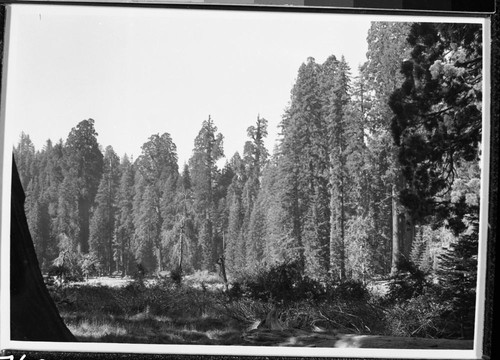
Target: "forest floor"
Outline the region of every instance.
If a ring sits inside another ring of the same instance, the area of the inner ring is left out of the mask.
[[[297,328],[276,318],[273,320],[278,326],[269,326],[268,319],[269,307],[253,303],[244,302],[235,307],[220,306],[221,284],[217,280],[201,282],[196,277],[185,279],[185,286],[167,289],[154,285],[154,281],[146,282],[143,288],[137,288],[131,279],[105,277],[88,280],[84,283],[72,283],[52,292],[64,321],[78,340],[86,342],[172,344],[230,345],[287,346],[338,348],[384,348],[419,349],[472,349],[472,340],[458,340],[389,336],[372,334],[347,333],[337,329],[313,326]],[[243,321],[235,315],[243,312],[247,315],[248,321]]]

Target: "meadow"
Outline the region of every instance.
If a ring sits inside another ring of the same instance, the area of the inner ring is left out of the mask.
[[[435,332],[444,324],[427,308],[419,305],[417,313],[395,306],[387,306],[388,286],[384,280],[367,286],[357,282],[346,282],[326,288],[307,278],[296,278],[292,266],[279,267],[270,273],[261,274],[248,281],[233,281],[227,291],[217,274],[200,271],[180,279],[169,276],[150,278],[129,278],[113,277],[93,278],[86,281],[52,284],[49,288],[64,321],[78,341],[89,342],[167,344],[234,345],[347,347],[472,348],[472,340],[444,339]]]
[[[225,344],[237,342],[235,335],[240,335],[241,327],[214,307],[214,298],[220,296],[215,291],[188,285],[177,285],[167,279],[151,279],[137,280],[105,277],[101,279],[92,279],[85,284],[84,282],[52,287],[51,292],[62,317],[68,327],[79,341],[133,343],[184,344],[188,343],[207,344]],[[208,275],[205,286],[213,287]]]

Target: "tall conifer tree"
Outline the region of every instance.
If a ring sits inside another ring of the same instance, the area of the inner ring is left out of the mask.
[[[89,230],[91,211],[102,174],[103,164],[103,155],[100,150],[97,141],[97,132],[95,131],[93,118],[81,121],[74,129],[73,127],[69,134],[64,149],[67,162],[68,171],[65,180],[74,182],[73,186],[77,191],[78,221],[78,241],[80,249],[82,253],[87,253],[89,249]]]
[[[117,195],[117,210],[116,217],[114,238],[115,254],[115,258],[123,275],[125,275],[132,270],[132,265],[133,255],[131,247],[133,239],[134,230],[133,215],[134,180],[134,168],[126,154],[122,159],[120,166],[120,171],[121,175]]]
[[[373,22],[369,30],[367,39],[368,43],[367,61],[363,68],[362,75],[365,79],[367,88],[372,95],[368,118],[369,130],[368,144],[370,148],[370,155],[372,172],[375,176],[372,182],[373,201],[371,208],[374,218],[374,228],[379,242],[386,243],[383,247],[386,255],[380,259],[384,272],[388,271],[387,253],[391,250],[391,271],[395,274],[400,256],[408,257],[413,235],[413,220],[399,201],[399,192],[404,185],[400,166],[396,155],[397,149],[392,139],[391,126],[392,111],[388,105],[389,98],[393,91],[402,84],[403,78],[400,72],[400,67],[403,60],[409,56],[410,48],[407,42],[410,24],[406,23]],[[391,243],[387,245],[387,239],[391,239]],[[391,216],[387,217],[390,212]]]
[[[137,240],[136,257],[139,262],[148,267],[149,271],[163,271],[164,255],[163,249],[164,245],[162,229],[171,225],[164,222],[170,220],[167,215],[165,205],[172,202],[167,200],[172,198],[178,175],[177,152],[176,146],[168,133],[152,135],[142,147],[142,152],[136,162],[137,170],[139,177],[134,201],[135,213],[135,227]]]
[[[90,252],[94,254],[99,259],[102,266],[109,275],[117,268],[114,262],[113,249],[113,242],[115,227],[118,184],[120,179],[119,166],[119,159],[111,146],[107,146],[105,151],[104,158],[103,175],[100,181],[95,201],[96,206],[91,219],[90,228]]]
[[[223,149],[223,135],[217,132],[217,128],[209,115],[207,120],[203,121],[202,126],[194,142],[193,154],[189,162],[191,176],[193,184],[195,207],[197,213],[198,235],[200,249],[200,262],[199,266],[203,269],[213,270],[216,262],[216,250],[215,235],[214,230],[216,209],[215,194],[216,178],[218,173],[217,162],[220,158],[224,156]]]

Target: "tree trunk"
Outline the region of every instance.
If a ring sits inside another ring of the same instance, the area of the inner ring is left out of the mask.
[[[305,256],[303,243],[302,238],[302,215],[299,200],[299,195],[298,182],[296,176],[294,177],[293,192],[293,220],[292,226],[293,236],[296,240],[296,245],[298,249],[298,260],[301,268],[303,269],[305,265]]]
[[[90,200],[86,197],[79,197],[78,202],[78,210],[80,221],[79,226],[80,224],[80,229],[78,235],[78,243],[79,249],[81,253],[86,254],[89,252],[89,247],[90,221],[90,206],[91,208]]]
[[[330,266],[329,270],[332,275],[339,280],[344,280],[346,276],[345,266],[345,262],[344,223],[345,212],[344,209],[344,202],[341,185],[338,190],[336,189],[332,171],[330,168],[330,174],[331,178],[330,182],[331,186],[330,203]]]
[[[393,185],[392,188],[392,256],[391,275],[395,275],[397,272],[400,253],[399,230],[398,202],[396,196],[396,185]]]
[[[10,285],[11,319],[11,339],[23,341],[77,341],[63,322],[53,301],[44,283],[28,226],[24,209],[25,196],[14,160],[13,159],[12,177],[11,226]]]
[[[400,204],[397,195],[398,190],[396,183],[392,187],[392,242],[393,246],[392,253],[392,258],[391,275],[394,275],[398,270],[398,263],[402,257],[408,259],[410,254],[414,238],[415,238],[415,225],[411,216]],[[400,188],[404,188],[404,184],[400,184]],[[404,182],[403,178],[400,182]]]
[[[225,258],[223,254],[222,257],[221,255],[217,261],[218,266],[219,264],[219,275],[221,278],[223,280],[226,292],[228,292],[228,281],[226,273],[225,264]]]
[[[183,236],[184,230],[182,226],[180,237],[180,242],[179,259],[178,265],[179,271],[183,272],[182,271],[183,253]]]
[[[401,243],[400,248],[401,255],[408,259],[410,255],[412,246],[416,233],[416,228],[413,220],[411,216],[407,211],[402,216],[402,220],[403,222],[401,232]]]
[[[114,260],[113,247],[113,231],[111,227],[111,222],[108,217],[108,226],[110,226],[110,229],[108,229],[108,235],[107,233],[108,241],[108,270],[109,276],[113,274],[113,265]],[[115,268],[117,272],[118,270],[118,264],[115,264]],[[108,216],[110,216],[109,213]]]
[[[341,244],[340,253],[340,279],[345,281],[346,277],[346,265],[345,242],[345,202],[344,195],[343,178],[342,180],[340,192],[341,199],[340,216],[340,246]]]

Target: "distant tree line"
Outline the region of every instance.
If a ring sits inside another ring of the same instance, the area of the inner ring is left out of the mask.
[[[272,155],[264,145],[268,132],[268,121],[259,115],[248,129],[243,151],[230,157],[222,168],[217,166],[224,157],[223,137],[210,115],[202,123],[187,164],[179,164],[176,146],[169,133],[155,134],[145,141],[139,157],[118,156],[110,145],[105,148],[98,144],[93,119],[84,120],[71,130],[67,138],[54,143],[49,139],[42,150],[36,150],[28,135],[23,133],[14,152],[27,198],[26,211],[32,236],[42,269],[46,271],[52,266],[64,266],[82,273],[131,274],[139,264],[150,273],[181,268],[185,271],[214,270],[218,259],[224,256],[228,273],[237,276],[297,259],[307,277],[366,280],[397,273],[403,260],[410,261],[423,270],[444,278],[467,276],[474,288],[479,206],[481,121],[482,45],[480,24],[418,24],[376,22],[369,29],[367,62],[360,67],[359,76],[353,77],[345,58],[331,55],[322,65],[311,58],[301,65],[280,125],[280,135]]]

